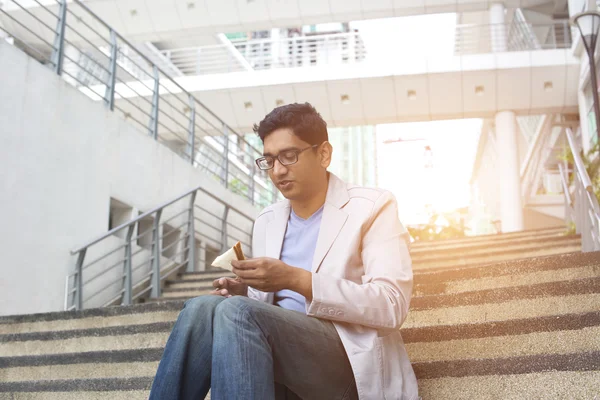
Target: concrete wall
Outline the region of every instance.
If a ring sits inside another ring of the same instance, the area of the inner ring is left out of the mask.
[[[228,191],[217,182],[192,167],[170,150],[136,130],[116,114],[109,111],[101,104],[94,102],[22,52],[6,43],[0,42],[0,203],[2,218],[0,226],[1,273],[0,288],[0,315],[55,311],[63,308],[66,275],[71,272],[75,261],[68,251],[107,231],[111,198],[144,212],[199,185],[225,202],[238,208],[254,218],[258,212],[247,201]],[[220,214],[216,201],[200,196],[196,204]],[[245,230],[248,239],[252,223],[233,216],[232,222]]]

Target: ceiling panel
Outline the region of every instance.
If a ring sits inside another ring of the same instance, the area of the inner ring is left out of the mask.
[[[147,8],[144,0],[131,0],[122,3],[117,1],[117,6],[119,10],[121,18],[124,24],[124,28],[119,33],[126,37],[137,34],[143,33],[154,32],[155,30]]]
[[[332,118],[335,124],[338,125],[343,122],[347,122],[350,124],[361,125],[365,124],[365,118],[363,108],[362,94],[360,84],[355,78],[354,80],[336,81],[331,81],[327,82],[329,98],[332,114]],[[349,100],[349,104],[343,104],[342,96],[348,96]]]
[[[363,18],[362,13],[361,0],[329,0],[330,9],[333,16],[333,21],[340,21],[338,22],[346,21],[359,20]]]
[[[286,21],[300,21],[301,19],[300,10],[299,5],[297,0],[267,0],[268,11],[270,19],[274,25],[279,26],[294,26],[291,24],[286,24]]]
[[[184,8],[186,11],[188,2],[182,2],[174,0],[165,0],[161,3],[146,0],[147,7],[150,17],[154,23],[155,31],[171,31],[181,29],[182,23],[179,17],[179,11],[177,7],[177,3],[183,3]]]
[[[124,32],[125,28],[124,23],[121,17],[120,10],[117,5],[117,1],[103,1],[101,2],[93,2],[88,4],[89,8],[116,31],[120,33]],[[79,13],[85,17],[85,12],[79,10]]]
[[[267,113],[260,88],[243,88],[243,89],[230,90],[230,94],[233,111],[235,113],[238,124],[243,127],[251,127],[262,120]],[[247,109],[244,105],[249,101],[252,105],[252,109]]]
[[[240,26],[240,18],[238,8],[237,6],[238,0],[221,0],[217,1],[213,0],[206,0],[206,6],[208,14],[212,22],[212,26]]]
[[[293,86],[296,97],[296,102],[301,103],[308,102],[316,108],[316,109],[321,115],[325,121],[333,123],[332,113],[329,101],[329,97],[326,82],[321,82],[317,83],[295,84]]]
[[[529,110],[531,102],[531,70],[528,68],[522,68],[520,69],[499,69],[497,72],[497,106],[499,110]]]
[[[206,7],[204,0],[195,0],[192,2],[176,1],[175,2],[177,12],[183,29],[194,29],[198,27],[207,27],[211,25],[211,18]],[[188,4],[195,4],[192,8],[188,7]]]
[[[413,76],[398,76],[394,78],[397,114],[399,119],[403,120],[414,117],[429,119],[430,117],[428,88],[429,84],[427,75],[417,75]],[[414,98],[409,98],[409,91],[414,92]]]
[[[303,0],[298,2],[301,17],[304,21],[305,24],[309,23],[311,24],[321,22],[331,22],[332,18],[330,9],[329,2],[325,0]]]
[[[283,101],[283,105],[289,104],[297,102],[294,90],[292,85],[278,85],[276,86],[266,86],[261,88],[264,102],[265,106],[266,113],[268,113],[278,106],[277,101]]]
[[[397,115],[395,86],[393,77],[360,79],[361,93],[361,100],[363,104],[364,113],[367,120],[371,120],[386,119],[384,120],[396,119]]]
[[[496,75],[495,71],[480,71],[476,72],[464,73],[462,78],[463,88],[463,111],[471,115],[486,111],[495,110],[497,98],[496,93]],[[483,92],[476,93],[476,87],[483,87]]]
[[[390,17],[395,17],[393,0],[362,0],[362,13],[364,19],[370,19]]]
[[[237,8],[239,15],[239,19],[244,28],[250,30],[261,30],[269,27],[271,19],[269,15],[269,10],[266,1],[259,1],[237,0]]]
[[[464,11],[472,11],[489,10],[490,5],[488,0],[457,0],[457,6],[459,10]]]
[[[425,13],[435,13],[456,12],[457,10],[457,0],[425,0]]]
[[[429,74],[429,92],[430,110],[432,115],[439,115],[443,118],[447,115],[461,115],[463,111],[462,75],[463,73],[451,73]]]
[[[195,92],[194,95],[210,110],[226,123],[235,128],[238,124],[234,110],[233,111],[232,101],[228,90],[217,90],[215,91]],[[202,115],[197,115],[197,118],[202,118]],[[201,110],[199,114],[202,114]]]
[[[425,0],[393,0],[393,3],[396,17],[397,16],[416,15],[425,13]]]
[[[567,70],[566,66],[556,66],[552,67],[548,67],[532,68],[531,81],[531,85],[532,99],[531,104],[532,108],[551,107],[558,107],[562,108],[564,106],[566,81],[566,74]],[[547,82],[552,83],[552,90],[545,90],[543,85]]]

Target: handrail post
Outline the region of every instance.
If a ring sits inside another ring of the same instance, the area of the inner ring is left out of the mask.
[[[53,63],[56,74],[62,75],[63,64],[64,58],[65,36],[66,27],[67,7],[67,0],[57,0],[59,3],[58,19],[57,22],[56,33],[53,45],[53,50],[51,58],[51,62]]]
[[[160,267],[161,247],[160,224],[160,220],[162,213],[162,209],[157,211],[153,221],[152,246],[152,265],[151,298],[157,298],[161,296],[161,278]]]
[[[124,277],[123,284],[124,294],[122,302],[122,305],[132,305],[132,247],[131,240],[135,224],[131,224],[128,228],[126,239],[125,251],[124,268]]]
[[[109,72],[108,81],[106,84],[106,89],[104,98],[107,106],[112,111],[114,111],[114,103],[115,91],[117,68],[117,64],[118,48],[116,32],[112,28],[110,31],[110,41],[111,45],[110,58]]]
[[[79,252],[76,265],[76,271],[74,284],[75,288],[74,298],[73,300],[75,304],[75,310],[81,310],[83,306],[83,295],[82,291],[83,285],[82,273],[84,260],[88,248],[85,248]]]
[[[249,191],[251,203],[253,206],[255,203],[255,184],[256,164],[252,162],[250,178],[251,182],[250,183],[250,193]]]
[[[228,235],[227,220],[229,211],[229,207],[226,203],[225,205],[225,209],[224,210],[222,222],[221,237],[221,241],[222,245],[221,252],[225,252],[228,246],[227,247],[228,239]]]
[[[149,135],[156,141],[158,137],[158,123],[159,101],[159,73],[158,68],[155,64],[153,67],[154,85],[152,101],[152,106],[150,122],[149,127]]]
[[[187,153],[190,158],[190,163],[194,166],[195,136],[195,114],[196,114],[194,97],[190,94],[189,99],[190,117],[188,131],[188,144],[187,142],[188,149]]]
[[[195,217],[194,212],[196,196],[197,192],[194,192],[191,194],[188,218],[188,240],[187,261],[187,265],[186,272],[194,272],[196,268],[196,247],[195,224]]]
[[[227,126],[223,124],[224,149],[224,164],[223,168],[224,174],[224,184],[226,188],[229,188],[229,182],[228,178],[229,174],[229,138]]]

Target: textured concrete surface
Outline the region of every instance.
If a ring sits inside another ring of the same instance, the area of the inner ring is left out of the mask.
[[[528,355],[547,354],[564,354],[591,351],[600,351],[600,327],[591,327],[577,330],[546,332],[540,332],[528,334],[503,336],[472,339],[431,342],[411,343],[406,344],[411,362],[486,358],[495,358]]]
[[[61,365],[54,365],[34,367],[26,367],[4,368],[0,368],[0,381],[5,382],[64,379],[85,379],[102,378],[121,377],[125,378],[130,377],[143,377],[154,376],[158,367],[158,361],[151,362],[117,363],[96,363]]]
[[[557,270],[539,271],[528,273],[516,273],[512,275],[474,279],[446,282],[443,286],[443,294],[451,294],[490,289],[498,289],[519,286],[562,281],[596,277],[600,276],[600,263],[596,266],[573,268],[566,268]],[[429,294],[427,283],[414,286],[413,296],[417,296],[423,294]]]
[[[159,312],[154,312],[135,314],[120,315],[112,317],[95,317],[75,319],[48,321],[33,322],[10,324],[0,324],[0,334],[9,334],[31,332],[56,331],[60,331],[72,329],[84,329],[108,327],[128,325],[144,324],[160,322],[170,322],[176,320],[180,311],[161,311]],[[182,309],[182,305],[177,305],[178,310]]]
[[[449,400],[525,400],[541,399],[554,400],[562,399],[577,400],[592,400],[600,398],[600,371],[555,372],[550,372],[516,375],[490,376],[483,376],[456,378],[423,379],[419,381],[420,395],[425,400],[436,400],[440,399]]]
[[[452,340],[460,340],[498,336],[516,335],[540,332],[546,332],[576,330],[588,327],[595,327],[600,326],[600,311],[586,313],[555,315],[540,317],[478,323],[469,323],[453,325],[440,325],[401,329],[404,343],[432,342]]]
[[[32,355],[84,352],[149,348],[164,347],[169,336],[169,332],[163,332],[159,333],[137,334],[117,337],[81,337],[63,340],[13,342],[0,344],[0,355],[5,356]]]
[[[83,400],[81,399],[90,400],[147,400],[150,392],[146,390],[137,390],[135,391],[113,391],[109,394],[105,391],[65,392],[50,392],[38,393],[34,392],[8,393],[2,393],[2,399],[11,400]]]
[[[543,316],[558,315],[570,313],[582,313],[594,311],[600,311],[600,293],[569,296],[558,296],[542,298],[511,301],[498,304],[485,304],[470,306],[451,307],[409,312],[407,319],[402,326],[408,328],[422,326],[429,326],[442,324],[447,325],[465,323],[476,323],[490,321],[498,321]]]
[[[170,291],[163,291],[161,298],[165,299],[165,300],[173,298],[186,297],[192,298],[198,296],[210,294],[212,289],[197,290],[191,289],[177,289]]]
[[[495,262],[505,261],[533,257],[540,257],[581,251],[581,245],[569,245],[567,246],[558,246],[546,248],[540,248],[524,251],[512,253],[508,252],[504,253],[491,253],[487,255],[469,257],[467,252],[463,257],[459,257],[448,259],[417,262],[413,262],[413,269],[417,270],[421,269],[454,267],[474,265],[487,264]]]
[[[544,248],[556,246],[576,246],[581,244],[580,238],[576,237],[554,237],[535,240],[523,240],[507,242],[501,245],[496,244],[467,247],[455,249],[424,251],[411,251],[411,256],[414,262],[424,262],[432,260],[465,256],[467,254],[470,256],[480,256],[489,254],[491,250],[495,253],[502,252],[521,252],[530,251],[539,248]]]
[[[427,248],[443,249],[447,247],[458,246],[471,246],[484,243],[487,245],[492,245],[496,243],[501,243],[507,241],[517,241],[521,239],[532,239],[542,237],[565,237],[565,227],[556,227],[558,228],[553,228],[541,230],[525,231],[500,234],[493,234],[451,239],[427,241],[418,241],[413,243],[412,247],[416,249]]]

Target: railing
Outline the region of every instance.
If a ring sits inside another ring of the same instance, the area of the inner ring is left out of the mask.
[[[574,222],[576,227],[576,232],[581,234],[582,242],[582,252],[600,251],[600,206],[594,192],[590,178],[587,172],[574,135],[570,128],[566,128],[565,133],[568,141],[569,147],[574,159],[573,167],[570,172],[568,165],[559,165],[563,185],[565,194],[565,202],[567,217],[567,222]]]
[[[509,24],[461,25],[456,27],[455,46],[455,54],[459,55],[488,53],[495,52],[507,52],[570,48],[572,42],[571,29],[567,21],[563,21],[544,24],[533,24],[515,19]]]
[[[70,310],[121,304],[128,305],[145,298],[160,298],[163,281],[183,270],[190,272],[206,269],[200,267],[201,262],[205,265],[226,248],[240,241],[246,254],[251,255],[251,238],[254,218],[227,204],[202,188],[198,187],[115,228],[71,252],[76,258],[76,265],[73,273],[69,274],[66,279],[65,309]]]
[[[358,32],[283,38],[244,40],[234,40],[229,43],[216,45],[168,49],[160,51],[166,59],[186,75],[198,75],[279,68],[286,68],[355,63],[364,60],[366,56],[366,49]]]
[[[254,160],[260,156],[261,152],[189,93],[164,71],[178,71],[173,65],[158,66],[157,62],[166,63],[161,53],[148,55],[150,51],[140,51],[97,16],[81,1],[54,0],[50,5],[33,0],[39,7],[29,8],[19,4],[23,1],[9,0],[10,12],[0,7],[0,16],[5,23],[0,25],[0,29],[13,38],[15,44],[43,63],[49,66],[68,82],[90,97],[103,102],[111,111],[120,112],[127,121],[159,142],[167,146],[194,166],[202,169],[224,185],[258,205],[265,206],[273,202],[276,196],[276,190],[265,173],[254,167]]]

